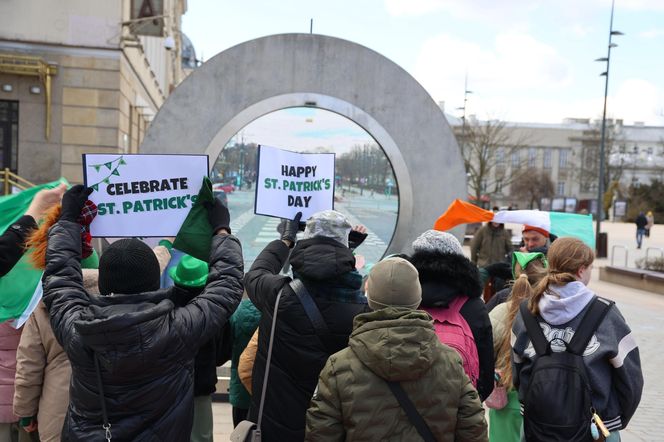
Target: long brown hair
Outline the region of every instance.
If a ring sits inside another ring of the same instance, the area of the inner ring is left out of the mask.
[[[507,300],[507,310],[504,334],[501,338],[500,344],[496,358],[496,370],[501,373],[500,385],[507,388],[513,388],[513,381],[511,357],[512,348],[511,341],[511,332],[512,326],[519,309],[519,306],[523,300],[531,298],[533,294],[532,286],[537,284],[547,276],[547,269],[543,260],[539,259],[535,259],[528,264],[523,270],[517,261],[514,267],[514,273],[518,276],[513,284],[511,292]]]
[[[556,240],[549,249],[547,255],[549,263],[549,273],[547,277],[541,280],[535,288],[533,297],[529,300],[529,308],[534,315],[540,314],[538,304],[544,294],[549,288],[550,285],[565,285],[571,282],[578,280],[577,275],[578,271],[583,267],[588,267],[593,263],[595,256],[593,250],[579,239],[571,237],[564,237]]]

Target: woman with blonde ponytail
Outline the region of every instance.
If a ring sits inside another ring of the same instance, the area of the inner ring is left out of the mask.
[[[496,372],[499,377],[496,382],[496,395],[503,388],[507,394],[507,404],[501,409],[490,408],[489,413],[489,438],[491,442],[519,442],[522,423],[518,395],[512,383],[511,342],[511,328],[521,302],[530,298],[533,292],[532,287],[547,275],[547,261],[543,253],[528,253],[514,252],[513,257],[512,269],[514,280],[510,294],[506,302],[496,306],[489,314],[493,329],[494,351],[496,355]],[[487,404],[491,403],[488,399]]]
[[[629,327],[613,302],[595,295],[587,286],[590,280],[594,258],[594,251],[579,239],[564,237],[556,240],[548,250],[549,272],[535,287],[532,296],[516,314],[512,327],[513,386],[518,390],[523,409],[525,440],[597,440],[602,432],[608,434],[607,441],[620,441],[618,430],[625,428],[639,404],[643,387],[643,379],[638,348]],[[565,383],[570,381],[573,372],[564,365],[556,365],[557,361],[568,365],[573,362],[584,385],[571,390]],[[575,392],[582,394],[589,389],[589,397],[581,402]],[[578,405],[590,400],[590,414],[587,408],[580,409]],[[529,380],[537,378],[536,386],[529,390]],[[561,427],[555,422],[565,422]],[[573,439],[568,435],[575,431]],[[546,439],[540,435],[549,434]]]

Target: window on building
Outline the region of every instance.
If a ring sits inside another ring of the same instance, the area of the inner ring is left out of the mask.
[[[561,149],[559,152],[559,168],[564,169],[568,167],[568,155],[569,149]]]
[[[551,164],[551,160],[552,152],[551,148],[546,148],[544,151],[543,162],[543,166],[545,169],[549,169],[552,167]]]
[[[18,107],[19,103],[15,101],[0,100],[0,169],[9,168],[16,173],[17,170],[18,148]]]
[[[652,155],[653,153],[653,147],[648,147],[647,149],[647,153],[648,155]]]
[[[536,164],[537,152],[535,148],[529,148],[528,153],[528,165],[531,169],[532,168],[536,167]]]
[[[503,180],[502,179],[498,179],[495,184],[495,193],[502,193],[503,184]]]
[[[520,150],[515,150],[512,152],[511,159],[512,167],[514,168],[518,168],[520,165]]]
[[[498,147],[496,150],[496,164],[501,166],[504,165],[505,161],[505,151],[503,147]]]
[[[634,154],[638,154],[639,153],[639,149],[637,145],[636,144],[633,148],[633,152]]]
[[[559,181],[557,184],[557,194],[560,195],[564,195],[565,193],[565,182],[563,181]]]
[[[619,153],[624,154],[626,151],[626,147],[623,143],[623,145],[620,145],[619,149]]]
[[[482,180],[480,184],[482,184],[481,185],[480,189],[483,194],[487,192],[487,182],[486,180]]]

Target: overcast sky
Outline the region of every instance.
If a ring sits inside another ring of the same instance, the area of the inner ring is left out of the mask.
[[[314,18],[314,33],[343,38],[373,49],[400,65],[425,87],[436,102],[445,101],[446,112],[459,116],[457,108],[463,105],[464,79],[467,72],[469,90],[468,113],[483,118],[487,117],[526,122],[559,122],[566,117],[601,118],[604,88],[603,65],[592,60],[606,56],[611,0],[405,0],[280,0],[189,0],[187,12],[183,18],[183,28],[194,44],[198,56],[207,60],[223,50],[248,40],[273,34],[309,31],[309,19]],[[617,0],[613,28],[624,32],[625,36],[613,37],[619,46],[612,51],[609,91],[608,115],[627,122],[641,121],[664,126],[664,0]]]

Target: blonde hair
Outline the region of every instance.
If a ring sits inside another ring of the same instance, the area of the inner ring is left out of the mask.
[[[541,259],[535,259],[528,264],[524,270],[517,261],[514,267],[514,274],[518,275],[513,284],[511,292],[507,300],[506,326],[504,335],[501,338],[500,344],[496,358],[496,370],[501,373],[500,385],[507,388],[513,388],[513,379],[511,357],[512,348],[511,343],[511,331],[513,323],[518,312],[521,302],[532,297],[533,293],[532,285],[538,284],[547,274],[547,270],[545,262]]]
[[[548,290],[550,285],[564,285],[577,280],[577,273],[581,268],[590,266],[593,262],[595,257],[593,250],[579,239],[571,237],[564,237],[556,240],[548,250],[549,272],[546,278],[542,279],[537,285],[534,290],[534,294],[529,302],[529,309],[535,315],[539,314],[539,302],[543,295]]]

